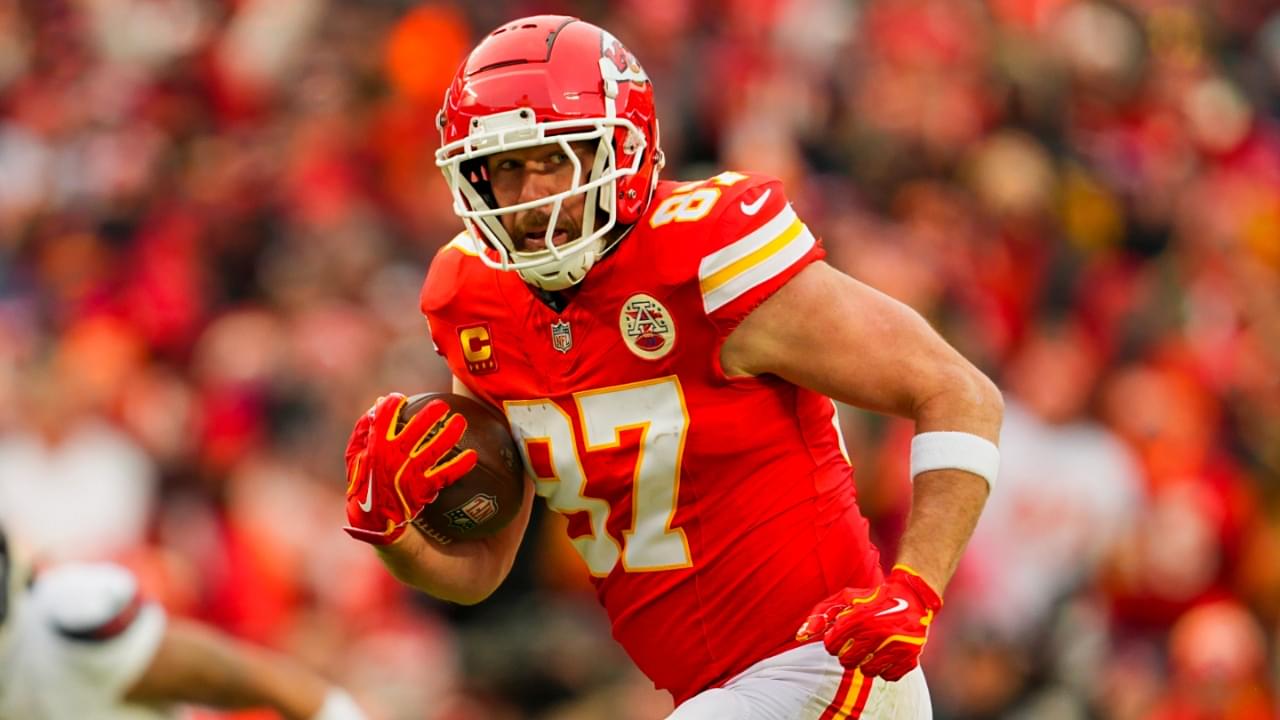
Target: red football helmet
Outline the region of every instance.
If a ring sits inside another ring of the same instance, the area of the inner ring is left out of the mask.
[[[454,209],[473,236],[496,252],[479,254],[490,267],[517,271],[526,282],[548,290],[564,289],[578,282],[620,234],[614,227],[635,224],[649,205],[662,164],[652,87],[645,72],[622,44],[605,30],[572,17],[547,15],[518,19],[493,31],[469,54],[448,90],[438,118],[442,144],[435,157],[453,193]],[[499,208],[490,189],[483,159],[486,155],[552,143],[559,144],[575,167],[574,184],[567,190],[542,199]],[[547,206],[551,208],[544,250],[519,251],[501,223],[502,215]],[[576,195],[585,195],[586,204],[581,235],[557,246],[551,242],[563,201]],[[594,166],[584,169],[568,143],[597,140]],[[605,219],[599,222],[595,207]]]

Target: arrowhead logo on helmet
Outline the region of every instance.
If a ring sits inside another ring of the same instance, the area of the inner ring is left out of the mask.
[[[619,41],[606,31],[601,30],[602,48],[601,55],[617,73],[604,69],[604,77],[620,81],[624,80],[642,83],[647,83],[649,79],[632,53]]]
[[[470,53],[448,90],[438,120],[442,142],[435,159],[450,187],[455,212],[486,250],[478,255],[490,267],[518,272],[525,281],[546,290],[561,290],[581,281],[594,264],[642,216],[650,203],[662,164],[652,84],[637,60],[614,36],[596,26],[571,17],[546,15],[519,19],[494,30]],[[567,189],[533,200],[499,206],[482,163],[488,155],[559,144],[574,166],[573,182]],[[579,235],[560,242],[545,241],[538,249],[521,249],[502,222],[533,209],[555,220],[568,200],[586,200]],[[594,160],[588,168],[571,150],[570,144],[595,144]]]

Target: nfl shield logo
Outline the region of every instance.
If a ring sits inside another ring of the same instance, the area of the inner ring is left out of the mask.
[[[496,496],[479,492],[462,505],[446,512],[451,526],[463,531],[470,531],[497,514],[499,507]]]
[[[572,347],[573,342],[569,323],[566,321],[558,321],[551,324],[552,342],[554,349],[562,353],[567,353]]]

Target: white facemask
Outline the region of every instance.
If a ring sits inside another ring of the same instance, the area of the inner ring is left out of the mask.
[[[445,175],[454,199],[454,209],[475,238],[495,251],[497,258],[484,251],[478,255],[491,268],[517,271],[525,282],[549,291],[563,290],[581,281],[604,252],[617,222],[615,198],[618,180],[637,173],[645,145],[645,137],[628,119],[603,118],[537,123],[531,110],[523,108],[473,119],[469,136],[438,149],[435,162]],[[574,179],[569,189],[540,199],[506,207],[489,207],[491,195],[478,188],[463,166],[493,154],[558,143],[574,167]],[[550,209],[544,248],[533,251],[519,250],[501,222],[504,215],[545,207]],[[584,195],[585,205],[581,234],[556,246],[552,241],[565,200]],[[626,149],[634,160],[629,167],[617,168],[613,139],[619,127],[628,131]],[[596,141],[595,159],[591,167],[585,169],[570,143]]]

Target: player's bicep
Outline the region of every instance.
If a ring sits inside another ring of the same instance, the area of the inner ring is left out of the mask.
[[[210,688],[242,687],[249,684],[250,673],[242,661],[227,642],[208,629],[187,621],[176,620],[170,622],[152,660],[146,670],[128,690],[125,698],[130,702],[153,703],[168,703],[194,700]]]
[[[288,718],[313,717],[324,701],[328,685],[321,677],[287,658],[242,642],[209,627],[190,621],[175,619],[169,623],[150,665],[131,687],[125,697],[127,701],[154,705],[188,703],[229,709],[269,706]]]
[[[751,375],[772,374],[854,406],[911,417],[917,407],[934,395],[968,381],[978,372],[910,307],[818,261],[803,269],[743,320],[723,345],[721,361],[727,375]]]
[[[532,483],[527,483],[519,511],[508,525],[489,537],[441,544],[429,538],[414,526],[414,531],[404,533],[394,544],[376,548],[380,559],[389,572],[401,582],[439,599],[465,605],[481,602],[495,591],[509,574],[529,523],[533,497]]]

